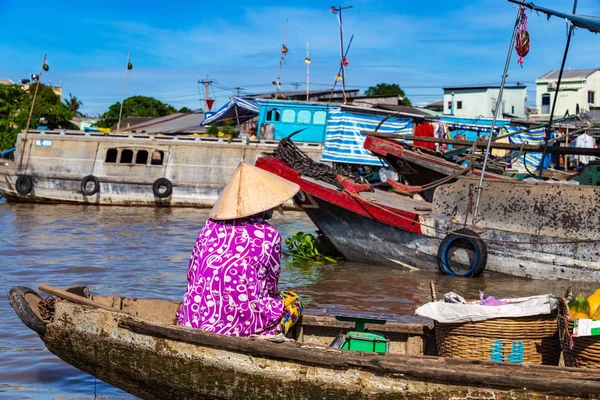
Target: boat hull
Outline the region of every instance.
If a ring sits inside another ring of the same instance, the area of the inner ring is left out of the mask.
[[[144,399],[289,399],[293,400],[376,399],[442,399],[455,398],[486,399],[561,399],[592,398],[600,389],[600,380],[588,374],[565,368],[475,361],[411,355],[410,339],[431,333],[420,324],[397,324],[384,330],[393,340],[404,337],[407,347],[390,349],[390,354],[364,353],[337,349],[310,342],[301,332],[296,341],[275,342],[268,340],[229,337],[175,325],[174,315],[179,303],[144,299],[116,298],[93,298],[95,302],[119,309],[113,311],[56,300],[52,320],[39,327],[40,321],[32,321],[40,300],[32,289],[18,287],[11,290],[8,297],[16,312],[26,325],[37,331],[49,350],[66,362],[115,386]],[[333,320],[333,324],[313,317],[313,327],[336,332],[347,326]],[[417,346],[417,351],[423,352],[426,348]]]

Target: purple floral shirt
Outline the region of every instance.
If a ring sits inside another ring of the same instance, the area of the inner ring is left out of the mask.
[[[177,314],[178,324],[205,330],[210,332],[232,336],[248,336],[254,334],[276,334],[278,330],[283,308],[282,300],[278,296],[278,282],[280,271],[281,236],[276,229],[259,217],[249,217],[235,220],[223,221],[208,220],[199,235],[192,252],[187,274],[188,284],[182,306]]]

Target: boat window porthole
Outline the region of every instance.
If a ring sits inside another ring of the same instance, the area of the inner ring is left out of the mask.
[[[156,150],[152,152],[151,165],[161,165],[163,164],[164,154],[164,153],[165,152]]]
[[[116,163],[118,154],[118,150],[116,149],[108,149],[106,153],[105,163]]]
[[[129,164],[133,162],[133,150],[127,149],[125,149],[121,151],[120,163],[124,163]]]
[[[136,157],[135,163],[138,164],[147,164],[148,158],[148,151],[144,150],[138,150]]]

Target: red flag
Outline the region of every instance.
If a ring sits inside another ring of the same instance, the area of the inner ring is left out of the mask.
[[[211,110],[213,105],[215,101],[214,99],[207,99],[206,102],[208,109],[209,112]]]

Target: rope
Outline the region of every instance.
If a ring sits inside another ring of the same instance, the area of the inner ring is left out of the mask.
[[[509,240],[487,238],[459,233],[452,231],[429,225],[423,223],[397,213],[389,209],[372,202],[368,203],[373,206],[412,223],[424,227],[448,234],[454,234],[463,237],[473,239],[480,239],[489,242],[521,245],[536,244],[542,245],[565,244],[592,243],[600,242],[600,239],[593,239],[571,240],[547,242],[534,241],[528,242]],[[374,219],[377,220],[364,206],[359,200],[364,201],[368,201],[361,197],[348,191],[344,190],[344,192],[356,200],[359,205]],[[465,227],[477,229],[477,226],[469,225],[465,224]]]

